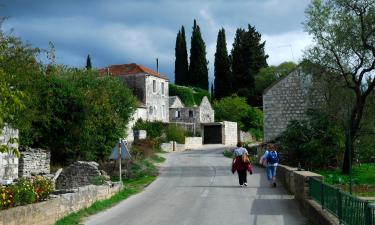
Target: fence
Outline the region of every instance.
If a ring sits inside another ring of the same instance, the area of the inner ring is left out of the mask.
[[[322,208],[330,212],[336,216],[342,224],[349,225],[375,225],[375,205],[370,204],[369,202],[358,198],[344,192],[337,188],[330,185],[326,184],[321,181],[314,178],[310,178],[309,181],[310,192],[310,197],[322,205]]]

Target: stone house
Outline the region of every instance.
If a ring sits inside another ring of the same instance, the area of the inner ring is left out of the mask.
[[[303,71],[302,66],[298,66],[297,68],[284,77],[278,80],[264,91],[263,96],[264,129],[264,141],[267,142],[271,141],[280,136],[283,131],[285,131],[290,121],[295,120],[300,120],[305,118],[305,113],[308,108],[315,107],[323,100],[323,92],[320,92],[316,80],[313,80],[313,76]]]
[[[129,88],[137,99],[139,103],[139,106],[133,116],[133,120],[131,126],[140,118],[147,121],[156,121],[169,122],[169,80],[165,77],[154,71],[143,66],[133,63],[129,64],[110,65],[98,71],[103,75],[115,76],[121,78],[125,86]]]
[[[184,125],[190,130],[194,132],[200,132],[202,123],[209,123],[214,122],[214,111],[206,95],[202,100],[199,106],[185,107],[183,103],[178,96],[170,96],[169,99],[169,122],[174,123],[178,123]]]

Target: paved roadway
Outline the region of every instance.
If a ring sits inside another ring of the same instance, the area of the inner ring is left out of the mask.
[[[161,173],[158,179],[149,186],[141,193],[131,197],[112,208],[86,219],[85,225],[217,225],[305,225],[305,219],[301,214],[295,201],[282,187],[273,188],[269,186],[263,168],[254,168],[254,174],[248,177],[248,187],[244,188],[239,187],[237,176],[232,174],[230,170],[231,160],[222,156],[222,146],[210,146],[203,150],[196,150],[169,154],[165,163],[161,169]]]

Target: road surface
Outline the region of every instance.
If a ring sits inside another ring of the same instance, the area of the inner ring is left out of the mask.
[[[158,179],[156,180],[141,193],[131,197],[112,208],[90,217],[85,220],[85,225],[217,225],[305,225],[305,219],[300,212],[296,201],[280,185],[276,188],[269,187],[263,168],[254,168],[254,174],[248,177],[248,187],[244,188],[239,187],[237,176],[232,174],[230,170],[231,160],[222,156],[222,146],[210,146],[203,150],[196,150],[179,153],[172,153],[168,155],[167,160],[161,169],[161,173]]]

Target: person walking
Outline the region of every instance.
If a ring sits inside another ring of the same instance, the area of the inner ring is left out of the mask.
[[[269,181],[271,186],[276,187],[276,171],[279,161],[279,159],[278,154],[274,145],[270,144],[267,147],[267,149],[264,154],[261,158],[260,160],[260,164],[266,166],[267,174],[268,181]]]
[[[250,160],[248,155],[248,151],[243,147],[243,143],[242,142],[238,142],[237,147],[234,151],[234,157],[232,163],[232,171],[233,175],[237,170],[238,175],[239,183],[241,187],[247,186],[247,173],[248,171],[251,175],[252,173],[252,168]]]

